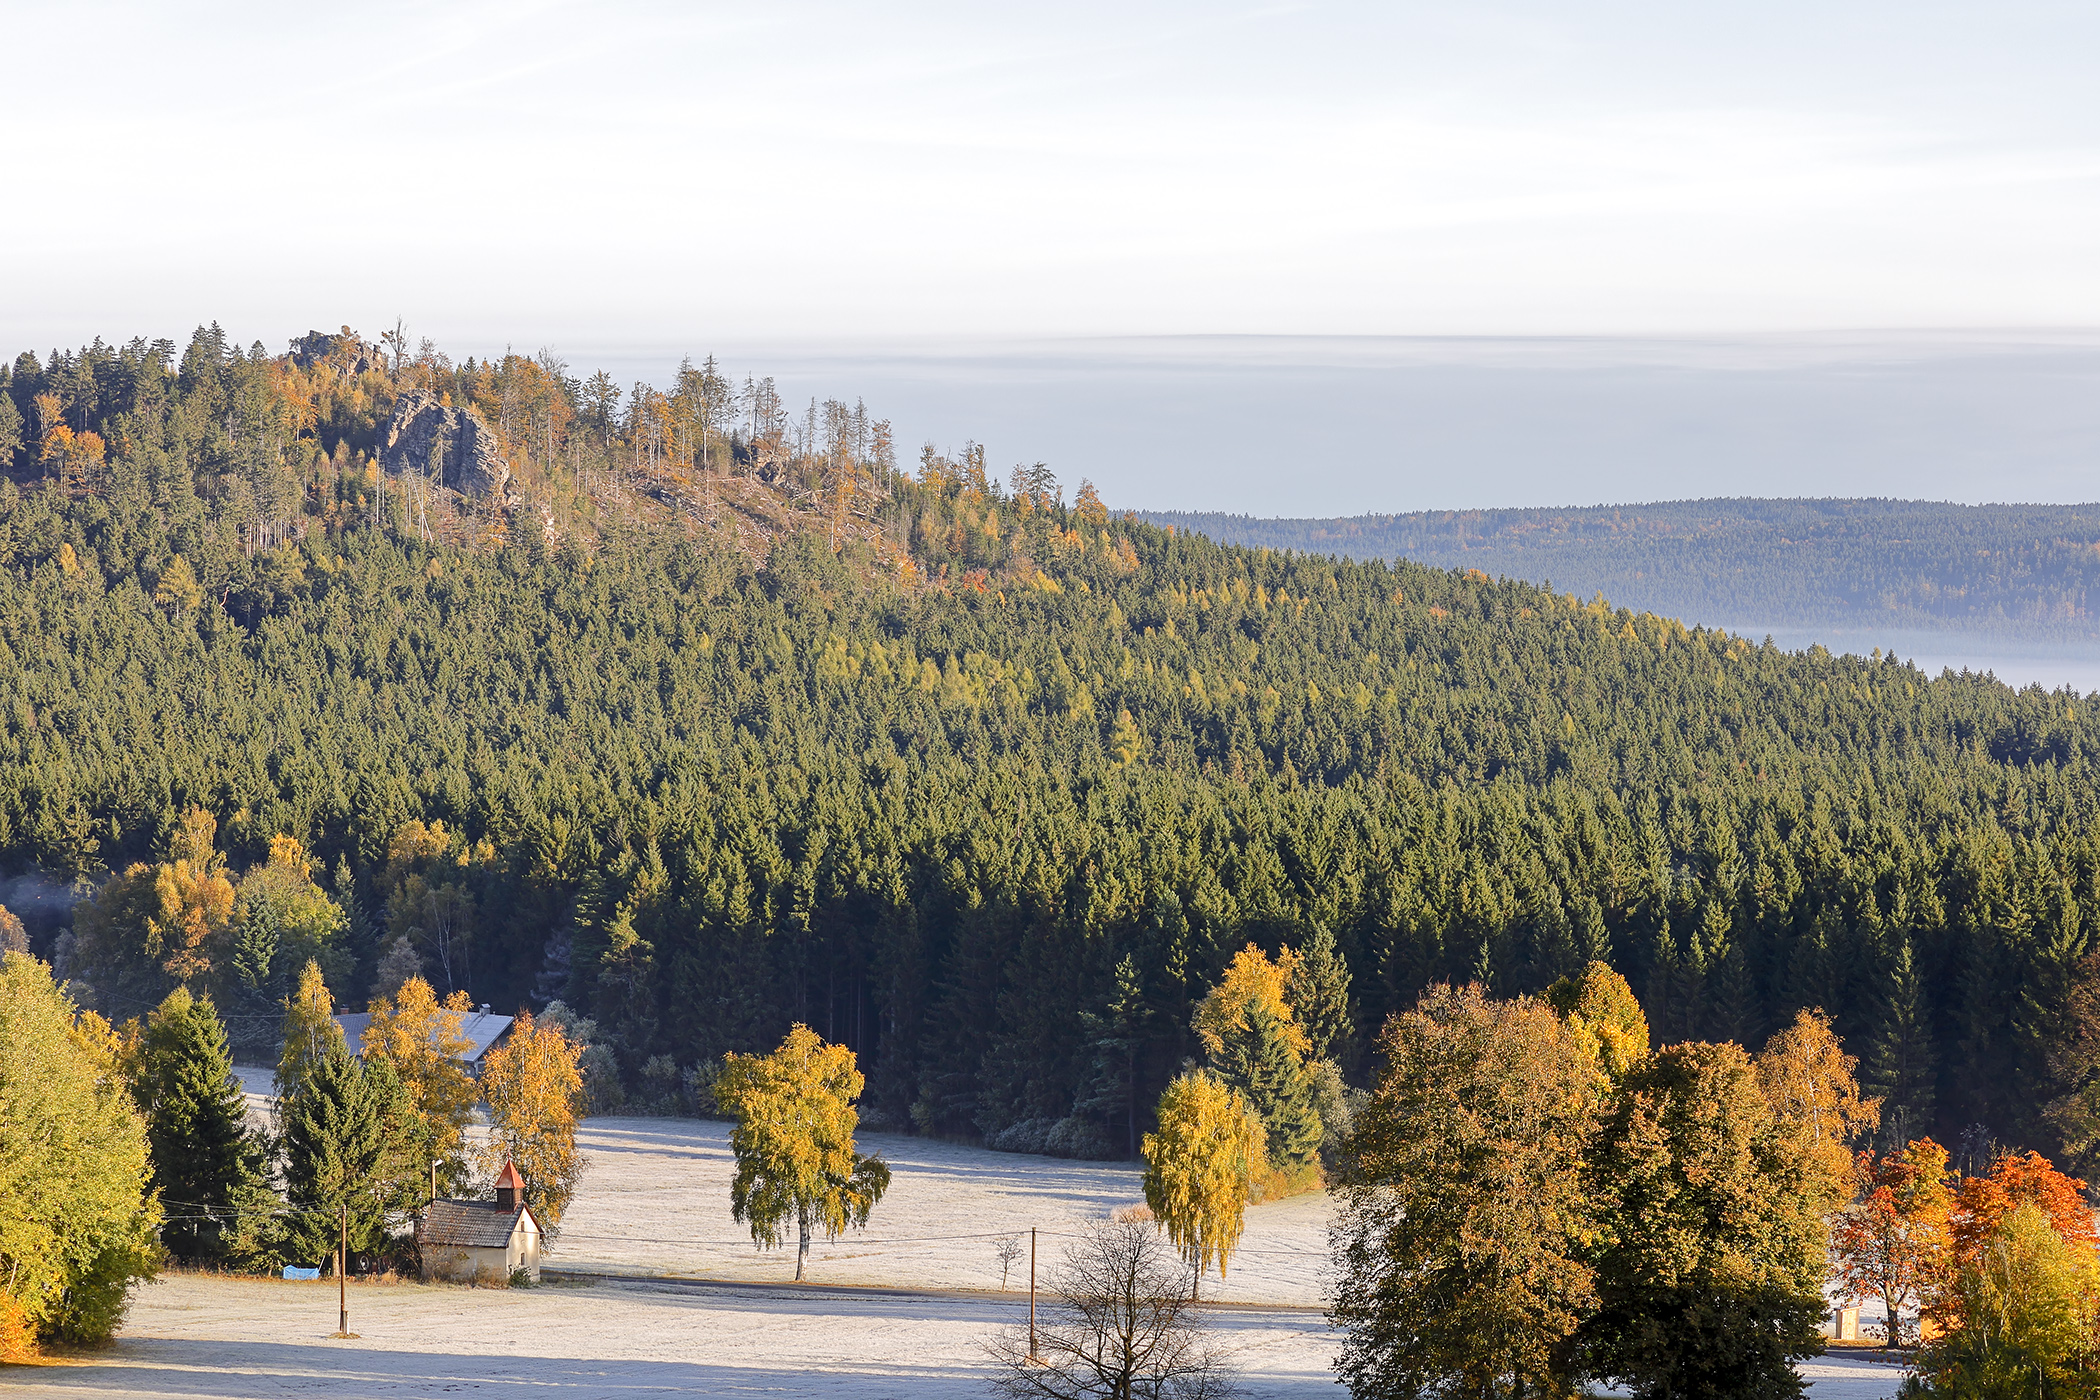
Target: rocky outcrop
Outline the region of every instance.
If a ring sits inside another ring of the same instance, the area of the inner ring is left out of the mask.
[[[383,362],[380,347],[364,341],[346,325],[337,336],[315,330],[292,342],[290,352],[293,362],[304,370],[324,362],[332,364],[341,374],[358,375],[380,368]]]
[[[473,409],[445,405],[428,393],[410,392],[398,396],[394,413],[384,432],[380,455],[383,469],[392,475],[411,473],[437,479],[442,485],[472,498],[503,497],[510,475],[508,465],[497,453],[494,435]]]

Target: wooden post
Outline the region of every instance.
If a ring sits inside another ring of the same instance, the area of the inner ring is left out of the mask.
[[[1036,1321],[1036,1241],[1037,1231],[1035,1227],[1031,1227],[1029,1288],[1030,1294],[1029,1306],[1030,1328],[1030,1360],[1038,1360]]]
[[[337,1266],[339,1285],[339,1336],[348,1336],[346,1279],[347,1259],[347,1197],[340,1205],[339,1236],[339,1248]]]

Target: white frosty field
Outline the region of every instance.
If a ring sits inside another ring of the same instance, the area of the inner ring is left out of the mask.
[[[1025,1321],[1025,1257],[1002,1295],[993,1237],[1038,1229],[1047,1266],[1073,1228],[1141,1199],[1138,1171],[1125,1165],[1064,1162],[875,1134],[864,1143],[890,1160],[894,1183],[868,1231],[813,1250],[809,1285],[794,1287],[792,1252],[759,1253],[729,1218],[727,1128],[722,1124],[660,1119],[589,1119],[581,1140],[592,1162],[549,1267],[617,1276],[514,1292],[368,1283],[351,1289],[353,1341],[331,1341],[337,1296],[333,1284],[174,1276],[141,1289],[121,1338],[112,1350],[49,1368],[0,1372],[0,1384],[27,1394],[237,1400],[289,1394],[341,1397],[475,1394],[496,1400],[678,1394],[838,1398],[983,1395],[988,1371],[980,1347],[997,1329]],[[1333,1396],[1334,1335],[1318,1314],[1327,1202],[1310,1195],[1250,1210],[1244,1250],[1227,1280],[1206,1280],[1207,1318],[1238,1355],[1253,1396]],[[1896,1391],[1897,1370],[1834,1357],[1803,1366],[1817,1400],[1880,1400]],[[268,1090],[268,1072],[243,1071],[251,1095]]]

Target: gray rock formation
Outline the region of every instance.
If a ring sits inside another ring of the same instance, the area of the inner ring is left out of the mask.
[[[396,475],[410,473],[435,478],[444,486],[474,498],[502,497],[510,475],[507,463],[497,455],[494,435],[472,408],[448,407],[428,393],[406,392],[397,398],[395,411],[384,432],[380,458],[385,472]]]
[[[364,341],[347,325],[336,336],[315,330],[293,341],[290,350],[291,358],[301,369],[310,369],[318,363],[331,362],[343,374],[360,375],[381,367],[383,363],[380,347]]]

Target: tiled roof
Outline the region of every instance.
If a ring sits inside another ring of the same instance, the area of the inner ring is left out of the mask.
[[[426,1211],[422,1240],[426,1244],[455,1247],[484,1248],[506,1248],[518,1226],[525,1209],[507,1210],[492,1202],[464,1200],[437,1200]]]

